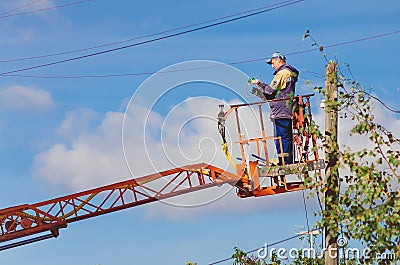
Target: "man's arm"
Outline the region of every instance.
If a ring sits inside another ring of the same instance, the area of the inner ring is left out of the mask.
[[[286,69],[279,71],[274,77],[270,85],[264,83],[260,81],[257,84],[260,88],[268,100],[275,99],[276,95],[286,88],[287,84],[286,82],[291,73],[287,70]]]
[[[261,97],[264,101],[264,97],[266,100],[271,100],[276,98],[277,94],[278,94],[283,90],[286,88],[287,84],[286,82],[291,73],[288,69],[284,69],[275,74],[275,75],[270,85],[267,84],[257,79],[253,78],[249,80],[250,85],[251,84],[256,84],[257,86],[264,96],[265,97],[258,96]]]

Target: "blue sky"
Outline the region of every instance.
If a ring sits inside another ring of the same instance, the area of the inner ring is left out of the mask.
[[[178,78],[190,78],[189,72],[164,74],[157,86],[145,86],[155,78],[149,74],[99,78],[38,78],[15,76],[0,76],[0,175],[1,181],[0,208],[27,203],[33,203],[104,184],[131,178],[123,157],[122,140],[122,118],[126,108],[131,111],[130,122],[138,121],[151,110],[147,124],[146,144],[136,142],[135,125],[127,132],[128,160],[136,177],[169,167],[166,154],[174,164],[209,161],[213,154],[220,154],[216,124],[206,121],[186,125],[183,131],[182,150],[176,150],[176,128],[195,115],[217,115],[219,102],[256,101],[246,96],[243,84],[235,83],[233,91],[216,84],[200,82],[183,84],[163,94]],[[17,248],[0,253],[0,264],[21,264],[22,260],[31,264],[175,264],[184,264],[186,260],[207,264],[230,256],[235,246],[248,250],[292,236],[296,225],[306,226],[302,192],[259,198],[238,199],[232,189],[224,198],[200,207],[178,207],[163,203],[155,203],[71,224],[58,238]],[[301,70],[297,90],[299,94],[312,93],[312,86],[307,86],[305,80],[321,86],[324,81],[310,72],[324,75],[326,62],[319,51],[300,53],[311,48],[311,39],[301,40],[307,28],[320,45],[327,46],[400,30],[399,20],[400,2],[391,0],[383,5],[376,1],[327,1],[307,0],[302,2],[244,19],[180,36],[97,56],[22,72],[16,74],[43,77],[124,74],[154,72],[188,61],[205,60],[227,64],[267,57],[276,50],[289,54],[288,62]],[[121,41],[201,22],[273,4],[280,1],[127,1],[109,1],[93,0],[73,6],[14,16],[0,15],[1,34],[0,73],[70,58],[119,46],[110,46],[89,51],[31,60],[9,61],[15,59],[71,51]],[[374,93],[388,104],[399,109],[400,83],[398,77],[399,37],[400,33],[326,49],[328,58],[337,58],[345,75],[350,74],[342,64],[349,64],[353,75],[366,88],[372,88]],[[262,60],[253,62],[233,65],[241,73],[269,81],[273,70]],[[376,118],[395,132],[400,128],[399,116],[386,111],[376,102]],[[42,0],[13,13],[58,6],[75,2],[63,0]],[[26,0],[2,0],[0,4],[0,14],[34,1]],[[312,212],[317,209],[316,198],[307,199],[309,223],[315,222]],[[209,79],[224,82],[224,73],[216,69],[205,73]],[[317,118],[323,121],[318,97],[314,97],[313,104]],[[214,189],[201,195],[197,199],[222,193]],[[192,199],[187,195],[177,200],[183,204]],[[227,74],[228,80],[241,80],[239,76]],[[151,151],[142,162],[144,147]],[[288,246],[299,246],[301,242],[295,239]],[[218,155],[214,163],[224,164]],[[164,138],[159,140],[161,130]]]

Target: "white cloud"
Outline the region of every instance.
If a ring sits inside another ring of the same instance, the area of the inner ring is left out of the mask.
[[[46,109],[51,107],[54,103],[54,102],[50,93],[46,91],[22,86],[12,86],[0,90],[0,109],[19,110],[25,110]]]
[[[115,112],[108,112],[102,122],[93,132],[84,132],[78,136],[75,135],[65,143],[56,144],[47,150],[36,155],[34,162],[34,176],[48,181],[55,184],[63,186],[75,191],[128,178],[128,172],[124,163],[122,152],[120,133],[123,114]],[[63,125],[67,124],[70,118],[69,115],[63,123]]]
[[[66,117],[61,124],[57,130],[57,134],[67,139],[71,139],[75,137],[79,137],[80,135],[89,131],[90,123],[98,116],[97,113],[90,109],[83,108],[79,108],[74,110],[67,113]]]

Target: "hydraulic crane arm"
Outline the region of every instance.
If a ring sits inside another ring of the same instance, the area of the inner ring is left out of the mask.
[[[0,242],[4,242],[19,239],[46,232],[50,233],[18,242],[0,246],[0,250],[6,249],[57,236],[60,228],[66,228],[69,223],[152,202],[228,183],[232,185],[236,184],[240,177],[216,167],[205,164],[196,164],[177,168],[142,177],[124,181],[41,202],[34,204],[25,204],[0,210]],[[150,188],[148,184],[154,184],[157,180],[163,180],[154,187]]]

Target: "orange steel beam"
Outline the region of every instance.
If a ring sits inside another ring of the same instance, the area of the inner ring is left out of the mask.
[[[241,177],[208,164],[196,164],[177,168],[138,178],[124,181],[88,190],[65,196],[33,204],[25,204],[0,210],[0,243],[27,237],[45,232],[51,232],[47,235],[1,246],[1,250],[57,236],[60,228],[66,228],[67,224],[81,220],[164,199],[228,183],[234,186]],[[154,184],[157,180],[161,181],[154,187],[150,188],[148,184]]]

